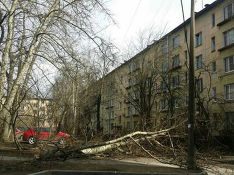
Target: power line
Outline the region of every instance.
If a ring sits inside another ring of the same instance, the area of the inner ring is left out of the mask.
[[[183,1],[181,0],[180,1],[181,7],[183,19],[183,27],[185,40],[187,49],[189,56],[190,58],[190,50],[188,44],[186,33],[186,31],[185,26],[186,28],[185,23],[185,18],[183,5]]]
[[[137,6],[131,19],[128,27],[127,30],[124,35],[123,40],[125,38],[132,24],[134,19],[139,7],[142,0],[139,0]]]

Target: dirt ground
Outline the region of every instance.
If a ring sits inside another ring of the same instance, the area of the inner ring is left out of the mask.
[[[161,166],[163,165],[158,163],[154,160],[145,158],[140,160],[136,161],[137,159],[131,155],[110,157],[97,156],[93,156],[89,158],[83,159],[72,159],[64,161],[38,161],[34,159],[34,155],[38,150],[34,147],[27,144],[23,145],[26,150],[19,152],[15,147],[13,143],[9,143],[5,144],[0,144],[0,174],[3,175],[7,174],[14,175],[23,175],[41,171],[44,170],[60,169],[61,170],[70,170],[93,171],[106,171],[129,172],[136,172],[147,173],[160,172],[165,173],[176,172],[178,173],[187,172],[187,170],[176,166],[167,165]]]

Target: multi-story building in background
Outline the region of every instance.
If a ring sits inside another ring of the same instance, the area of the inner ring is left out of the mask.
[[[39,126],[50,127],[54,127],[56,126],[57,112],[54,108],[54,103],[52,99],[44,98],[32,98],[28,97],[24,99],[16,102],[15,101],[14,109],[11,109],[11,115],[14,115],[14,120],[16,128],[17,127],[23,127],[25,128],[35,126],[33,127]],[[1,120],[0,123],[0,128],[2,128],[3,124],[3,120]],[[1,104],[0,109],[4,107],[5,106]],[[4,104],[5,98],[4,96],[3,100],[3,104]]]
[[[100,121],[100,126],[106,134],[122,130],[130,131],[140,129],[144,129],[147,124],[152,128],[160,129],[166,126],[170,126],[181,123],[186,117],[186,112],[188,100],[188,65],[189,51],[188,47],[190,32],[190,18],[160,39],[152,44],[101,79],[99,87],[101,100],[100,110],[98,114]],[[195,56],[196,94],[196,122],[202,129],[206,128],[212,130],[212,134],[219,135],[227,131],[229,132],[234,130],[234,0],[217,0],[211,4],[207,4],[204,9],[196,13],[195,36]]]
[[[53,103],[52,99],[38,98],[27,98],[21,102],[19,107],[17,121],[16,126],[24,127],[39,126],[50,127],[54,126],[54,119],[56,111],[54,110],[53,109]]]

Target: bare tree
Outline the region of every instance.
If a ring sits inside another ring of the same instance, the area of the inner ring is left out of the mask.
[[[90,0],[86,1],[74,0],[65,1],[61,0],[41,1],[36,0],[30,1],[25,0],[21,1],[15,0],[13,1],[0,1],[1,16],[1,49],[2,56],[0,64],[1,68],[0,75],[0,94],[1,104],[5,107],[1,109],[0,114],[4,121],[4,131],[2,135],[2,140],[7,141],[10,129],[12,117],[9,112],[13,105],[15,97],[19,90],[27,87],[28,81],[35,63],[39,60],[46,60],[58,68],[62,65],[67,64],[67,61],[72,60],[76,60],[80,65],[83,61],[78,59],[77,54],[79,51],[77,47],[77,40],[80,43],[88,40],[92,42],[93,49],[98,50],[102,53],[102,45],[105,45],[104,40],[97,36],[92,22],[94,19],[94,14],[98,11],[110,17],[108,10],[104,6],[104,2],[97,0]]]

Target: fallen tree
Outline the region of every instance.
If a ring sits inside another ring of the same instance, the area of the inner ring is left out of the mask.
[[[85,157],[98,154],[103,153],[109,150],[116,149],[116,150],[121,146],[129,146],[127,145],[133,142],[133,143],[138,145],[139,147],[141,141],[148,141],[152,139],[153,142],[157,145],[164,148],[165,149],[169,147],[162,145],[159,141],[155,140],[158,137],[163,137],[161,136],[167,137],[169,136],[168,132],[177,128],[186,122],[186,120],[177,125],[170,128],[158,131],[152,132],[145,132],[137,131],[126,135],[116,139],[101,143],[93,145],[83,146],[69,146],[64,148],[60,148],[57,144],[55,149],[40,149],[39,154],[35,157],[39,160],[65,160],[69,158],[74,158]],[[173,147],[168,149],[174,151],[173,145],[171,139],[170,140],[172,146]],[[143,150],[148,154],[151,155],[144,148]],[[152,154],[151,157],[153,157]]]
[[[133,133],[128,134],[124,136],[113,140],[98,144],[94,145],[80,147],[72,146],[74,147],[70,147],[60,148],[57,144],[55,149],[48,150],[42,149],[41,148],[39,155],[36,157],[40,160],[56,160],[60,159],[65,160],[68,158],[83,157],[87,157],[87,156],[96,154],[101,153],[107,151],[111,149],[118,148],[118,147],[126,145],[134,139],[134,142],[139,142],[148,139],[150,139],[161,136],[166,136],[168,131],[172,129],[172,128],[168,129],[155,132],[142,132],[138,131]]]

